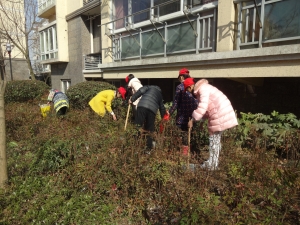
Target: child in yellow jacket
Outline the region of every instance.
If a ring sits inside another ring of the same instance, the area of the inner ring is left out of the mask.
[[[106,110],[111,114],[114,120],[116,120],[116,117],[111,107],[112,102],[116,96],[117,97],[120,98],[121,96],[123,100],[125,100],[126,90],[125,88],[121,87],[116,90],[118,91],[110,90],[105,90],[100,92],[94,97],[90,100],[89,104],[90,106],[99,116],[104,117]]]

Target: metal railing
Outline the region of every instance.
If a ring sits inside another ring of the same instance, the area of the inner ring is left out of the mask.
[[[44,10],[44,9],[48,7],[56,4],[56,0],[40,0],[39,2],[38,11],[40,12]]]
[[[99,70],[98,65],[102,63],[102,58],[101,54],[97,53],[99,54],[95,54],[85,55],[83,56],[84,64],[84,70]]]
[[[83,5],[85,5],[91,2],[95,1],[97,0],[83,0]]]
[[[238,13],[237,49],[242,49],[272,46],[281,44],[298,43],[300,40],[300,31],[299,20],[300,0],[288,0],[284,1],[272,0],[264,0],[257,4],[245,0],[238,3],[239,10]],[[277,13],[280,9],[284,9],[283,13]]]

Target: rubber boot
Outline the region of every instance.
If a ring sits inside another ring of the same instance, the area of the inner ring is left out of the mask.
[[[182,155],[184,156],[188,156],[189,146],[183,145],[182,148]]]

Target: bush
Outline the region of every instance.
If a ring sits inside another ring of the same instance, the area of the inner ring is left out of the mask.
[[[116,90],[116,87],[106,82],[86,81],[88,82],[83,82],[70,87],[67,91],[66,94],[70,102],[70,105],[74,108],[79,109],[83,109],[87,107],[90,100],[101,91],[106,90]]]
[[[26,102],[32,100],[39,100],[47,90],[51,89],[50,88],[47,84],[41,81],[21,80],[15,80],[17,81],[12,81],[8,82],[6,87],[5,94],[5,103],[18,102]]]

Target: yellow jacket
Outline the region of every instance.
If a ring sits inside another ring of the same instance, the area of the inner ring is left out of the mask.
[[[116,91],[112,90],[105,90],[100,92],[97,95],[91,99],[89,103],[90,107],[99,115],[102,117],[105,115],[106,110],[110,113],[112,113],[112,110],[111,105],[116,95]]]

